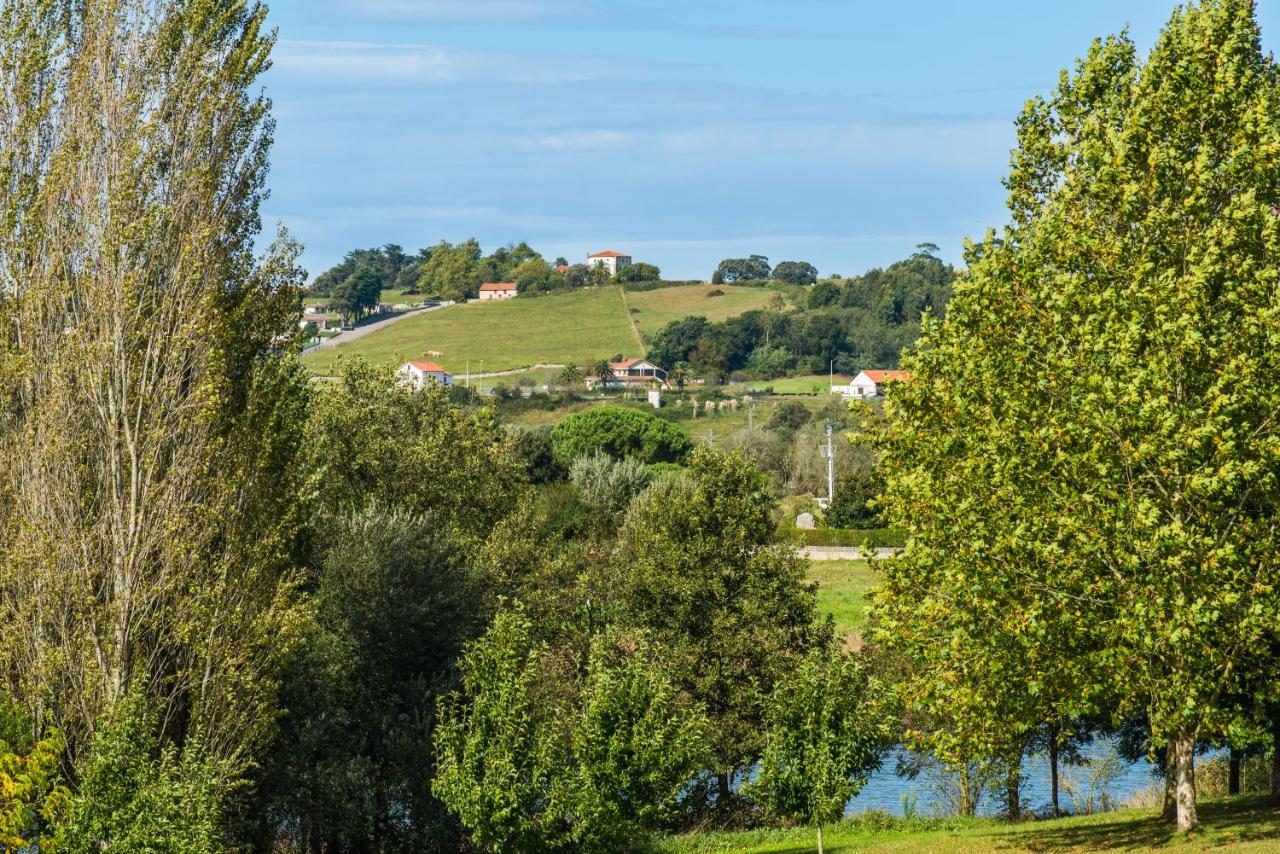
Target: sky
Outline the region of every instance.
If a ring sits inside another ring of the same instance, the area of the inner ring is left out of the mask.
[[[397,242],[407,250],[475,236],[486,249],[526,239],[546,257],[583,261],[589,252],[612,249],[658,265],[667,279],[707,279],[721,258],[760,253],[776,261],[809,260],[824,274],[852,275],[906,256],[921,242],[936,243],[947,261],[961,262],[964,239],[1005,223],[1004,187],[1015,118],[1028,98],[1048,91],[1095,37],[1125,28],[1146,51],[1172,10],[1173,0],[979,0],[466,0],[272,0],[270,18],[280,38],[264,85],[278,123],[264,226],[281,221],[304,246],[303,264],[314,277],[351,249]],[[1258,0],[1265,48],[1280,34],[1280,0]]]

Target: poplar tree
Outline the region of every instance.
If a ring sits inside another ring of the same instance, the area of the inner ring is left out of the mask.
[[[291,638],[290,573],[300,519],[293,465],[304,417],[305,381],[289,355],[299,297],[295,247],[283,236],[260,256],[255,249],[273,126],[267,100],[251,87],[267,67],[274,36],[264,29],[265,7],[245,0],[0,0],[0,661],[0,680],[35,713],[39,728],[55,726],[66,735],[73,768],[96,728],[124,698],[141,694],[152,707],[161,744],[184,743],[233,776],[249,762],[273,720],[275,658]]]
[[[1196,825],[1194,746],[1199,737],[1222,733],[1233,713],[1228,699],[1257,684],[1280,608],[1276,587],[1278,466],[1280,452],[1280,93],[1274,61],[1262,52],[1252,1],[1207,0],[1176,10],[1144,63],[1126,34],[1097,41],[1050,97],[1031,100],[1021,115],[1009,179],[1011,223],[968,249],[969,275],[957,285],[945,322],[928,322],[918,352],[905,361],[916,381],[894,389],[880,441],[885,460],[887,515],[913,534],[906,558],[893,562],[878,606],[889,638],[913,653],[922,677],[911,697],[920,706],[946,711],[969,746],[994,748],[1001,737],[1036,720],[1103,709],[1148,714],[1156,746],[1169,746],[1179,829]]]

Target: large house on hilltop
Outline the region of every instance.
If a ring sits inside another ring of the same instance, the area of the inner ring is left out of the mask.
[[[632,256],[612,251],[605,251],[589,255],[587,259],[587,267],[592,268],[602,266],[609,270],[611,275],[616,275],[619,269],[632,265]]]
[[[515,298],[518,294],[517,284],[509,282],[507,283],[486,283],[481,285],[479,289],[479,300],[484,301],[505,300]]]
[[[891,382],[910,381],[912,376],[909,372],[900,370],[868,370],[860,372],[847,386],[834,386],[832,392],[838,393],[847,398],[869,398],[883,396],[885,385]]]
[[[453,384],[453,375],[436,363],[427,361],[408,361],[398,369],[397,374],[403,382],[419,389],[434,384],[448,386]]]

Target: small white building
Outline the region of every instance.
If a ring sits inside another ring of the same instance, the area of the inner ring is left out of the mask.
[[[448,386],[453,384],[453,375],[434,362],[422,361],[408,361],[401,366],[397,372],[402,381],[416,388],[420,389],[432,384]]]
[[[612,251],[606,251],[588,255],[587,264],[588,268],[605,267],[613,275],[617,274],[618,270],[631,265],[632,261],[631,256]]]
[[[514,299],[518,294],[517,283],[486,283],[481,285],[479,289],[479,297],[480,301],[489,301]]]
[[[868,370],[860,372],[847,386],[833,386],[832,393],[838,393],[847,398],[870,398],[883,396],[886,383],[901,381],[910,381],[911,377],[910,372],[899,370]]]

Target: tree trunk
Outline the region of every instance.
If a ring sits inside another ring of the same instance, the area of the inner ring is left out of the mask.
[[[1049,744],[1048,742],[1051,782],[1051,799],[1052,813],[1055,818],[1060,816],[1059,783],[1059,756],[1058,729],[1056,725],[1051,725],[1049,732]]]
[[[1231,747],[1229,753],[1229,767],[1228,795],[1239,795],[1241,788],[1241,759],[1239,753],[1235,747]]]
[[[817,825],[817,846],[818,854],[824,854],[823,830],[821,825]]]
[[[1273,802],[1280,802],[1280,707],[1272,710],[1272,750],[1270,784],[1270,795]]]
[[[728,802],[731,796],[730,779],[728,771],[717,774],[718,789],[717,796],[717,807],[722,806]]]
[[[1195,777],[1194,770],[1194,758],[1195,738],[1192,729],[1183,729],[1174,740],[1174,757],[1176,810],[1177,827],[1180,832],[1188,832],[1197,826]]]
[[[1176,820],[1177,814],[1175,785],[1176,781],[1176,775],[1174,759],[1175,753],[1173,745],[1171,742],[1166,748],[1165,773],[1165,787],[1162,814],[1162,819],[1171,822]]]

